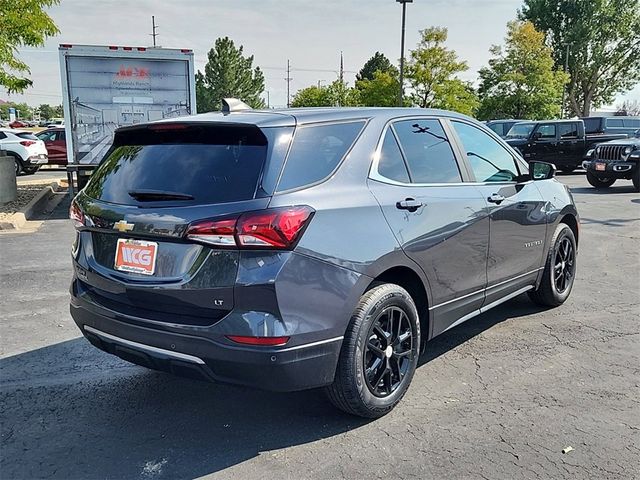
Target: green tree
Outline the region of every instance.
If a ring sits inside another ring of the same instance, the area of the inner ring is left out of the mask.
[[[412,103],[423,108],[440,108],[454,110],[471,115],[478,104],[477,98],[470,85],[455,76],[469,69],[467,63],[458,59],[455,52],[446,48],[444,44],[448,35],[447,29],[443,27],[431,27],[420,31],[421,38],[417,48],[409,53],[406,76],[412,92],[409,97]]]
[[[356,81],[369,80],[374,80],[374,76],[376,72],[381,72],[388,73],[392,76],[398,76],[398,69],[392,65],[388,58],[383,54],[379,52],[376,52],[364,65],[356,76]]]
[[[389,71],[381,71],[379,70],[374,72],[372,79],[364,79],[356,81],[356,87],[359,92],[360,103],[364,106],[371,106],[390,107],[397,106],[399,93],[399,81],[398,76]]]
[[[328,86],[329,95],[333,106],[347,107],[351,107],[360,105],[359,93],[357,89],[352,87],[349,87],[347,83],[340,79],[337,79]]]
[[[640,80],[640,0],[524,0],[524,5],[519,14],[522,19],[529,20],[540,30],[544,32],[554,51],[555,65],[563,69],[568,46],[568,71],[570,79],[567,89],[567,107],[571,115],[588,116],[592,108],[611,103],[617,94],[627,91]]]
[[[196,88],[197,110],[203,112],[220,110],[222,98],[232,97],[237,98],[254,108],[265,108],[265,103],[261,96],[264,90],[264,76],[259,67],[253,68],[253,56],[243,56],[243,46],[236,47],[233,41],[227,37],[216,39],[214,46],[208,53],[208,60],[203,73],[198,71],[196,75]]]
[[[291,107],[315,107],[332,106],[332,99],[328,87],[312,85],[308,87],[298,90],[293,97],[291,103]]]
[[[63,105],[61,104],[54,107],[54,117],[62,118],[64,116],[64,112]]]
[[[312,107],[335,106],[359,106],[359,93],[357,89],[347,86],[349,85],[345,82],[338,79],[326,86],[310,86],[297,91],[291,102],[291,107]]]
[[[17,116],[22,119],[30,119],[31,117],[32,108],[25,103],[20,103],[8,102],[0,105],[0,118],[5,119],[9,119],[9,114],[8,112],[9,108],[15,108],[17,112]]]
[[[41,104],[38,108],[40,115],[41,119],[51,119],[57,116],[55,114],[55,109],[48,104]]]
[[[482,101],[477,115],[481,119],[505,118],[540,119],[559,117],[562,91],[567,79],[567,75],[554,67],[551,48],[545,45],[544,33],[538,31],[531,22],[509,22],[504,47],[494,46],[490,49],[493,56],[489,61],[489,66],[479,70],[480,81],[479,94]]]
[[[33,84],[27,76],[30,72],[28,65],[17,57],[17,49],[23,46],[38,47],[43,45],[46,37],[60,33],[53,21],[43,9],[58,4],[60,0],[2,0],[0,4],[0,86],[4,87],[9,93],[21,92]]]

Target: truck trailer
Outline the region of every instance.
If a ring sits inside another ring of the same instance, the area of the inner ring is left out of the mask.
[[[114,132],[118,127],[196,113],[194,57],[192,49],[175,49],[148,47],[109,46],[59,44],[59,52],[68,161],[68,177],[72,186],[74,172],[84,177],[101,161],[112,142]]]

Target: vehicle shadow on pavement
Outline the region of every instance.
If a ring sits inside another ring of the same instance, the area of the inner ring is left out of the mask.
[[[260,455],[272,455],[274,450],[316,441],[359,428],[369,421],[337,412],[318,390],[292,393],[273,393],[179,378],[135,366],[95,349],[84,338],[78,338],[0,360],[1,442],[2,457],[0,465],[4,478],[193,478],[220,471]],[[429,344],[420,364],[426,363],[504,320],[540,311],[526,300],[516,299],[445,333]]]
[[[456,327],[440,335],[427,344],[425,353],[421,356],[419,367],[435,359],[498,324],[504,321],[534,314],[545,310],[545,308],[536,305],[529,300],[527,295],[523,294],[505,303],[471,319]]]

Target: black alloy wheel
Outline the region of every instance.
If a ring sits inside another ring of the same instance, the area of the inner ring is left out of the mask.
[[[554,280],[557,291],[561,294],[565,292],[572,282],[574,273],[575,257],[575,251],[572,241],[567,237],[563,237],[558,244],[556,251],[554,265]]]
[[[402,383],[411,365],[411,356],[413,349],[413,330],[407,314],[399,307],[391,306],[381,312],[371,325],[363,356],[365,377],[365,381],[370,391],[377,397],[385,397],[394,392]]]

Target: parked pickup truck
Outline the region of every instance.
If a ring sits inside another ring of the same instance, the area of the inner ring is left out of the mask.
[[[625,139],[620,139],[598,144],[587,152],[581,166],[585,169],[588,182],[595,188],[607,188],[614,184],[618,179],[632,180],[635,191],[640,193],[640,129],[635,132],[634,137]]]
[[[640,117],[636,116],[619,116],[607,117],[598,116],[594,117],[581,117],[585,125],[585,131],[587,135],[618,134],[632,135],[635,130],[640,129]]]
[[[515,124],[508,133],[505,139],[511,146],[520,151],[526,161],[541,161],[553,163],[564,172],[571,172],[580,166],[585,154],[596,143],[623,138],[627,138],[627,134],[608,134],[586,135],[584,121],[577,119],[570,120],[555,120],[531,122],[523,122]]]

